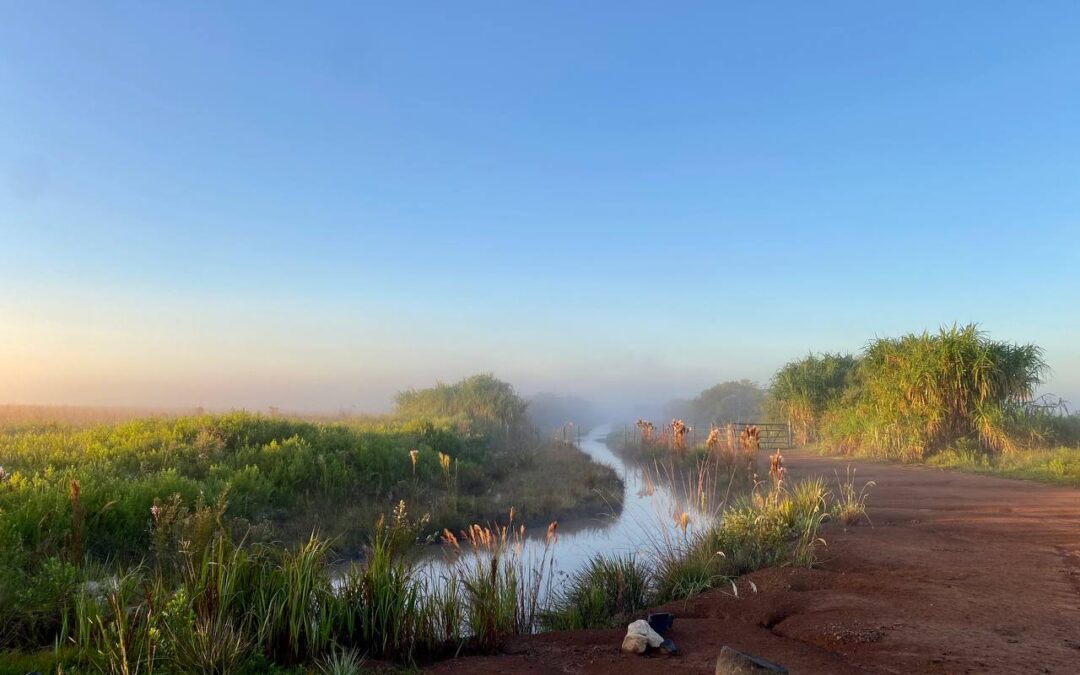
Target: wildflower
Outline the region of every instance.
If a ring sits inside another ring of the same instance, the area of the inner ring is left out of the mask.
[[[415,473],[417,462],[418,454],[418,450],[414,449],[409,451],[409,455],[413,470],[414,474]]]
[[[150,507],[150,512],[154,523],[157,524],[160,518],[161,512],[161,508],[159,504],[155,504]]]
[[[449,473],[450,465],[450,455],[440,452],[438,454],[441,468],[445,473]]]
[[[689,513],[684,511],[680,514],[679,514],[676,520],[677,524],[685,535],[687,529],[689,524]]]
[[[2,481],[6,479],[7,478],[7,474],[3,467],[1,465],[0,467],[0,481]]]

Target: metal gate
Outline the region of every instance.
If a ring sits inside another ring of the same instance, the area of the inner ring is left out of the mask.
[[[789,423],[776,423],[754,422],[736,422],[732,424],[737,438],[746,427],[756,426],[759,433],[759,447],[763,449],[789,449],[793,448],[791,429]]]

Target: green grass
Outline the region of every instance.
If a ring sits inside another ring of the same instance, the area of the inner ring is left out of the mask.
[[[1005,453],[988,452],[972,442],[960,442],[930,455],[920,462],[915,462],[929,467],[1010,478],[1031,480],[1058,485],[1080,486],[1080,447],[1035,448]],[[823,455],[901,462],[902,460],[884,457],[870,449],[842,452],[823,444],[809,448]]]
[[[770,394],[770,409],[790,421],[801,444],[816,439],[842,453],[860,452],[907,461],[919,461],[958,443],[976,443],[986,451],[1007,454],[1068,440],[1061,437],[1061,418],[1032,398],[1048,369],[1040,346],[992,340],[974,324],[962,326],[943,327],[938,331],[872,340],[858,357],[828,355],[808,357],[785,365],[774,378]]]
[[[832,507],[833,496],[820,478],[766,489],[762,486],[737,501],[718,515],[717,519],[700,533],[685,532],[680,538],[660,537],[653,541],[652,550],[642,557],[597,557],[572,578],[543,617],[544,627],[556,630],[595,628],[625,623],[626,619],[641,616],[645,608],[689,598],[714,588],[731,588],[737,577],[762,568],[787,565],[810,566],[817,562],[817,549],[824,543],[819,535]]]
[[[46,672],[62,661],[65,672],[148,673],[224,673],[287,672],[315,668],[328,672],[356,672],[359,654],[410,664],[459,653],[496,651],[507,635],[533,632],[536,628],[573,629],[609,626],[640,614],[648,607],[730,584],[736,576],[768,565],[813,565],[829,496],[822,480],[759,489],[732,505],[698,535],[684,530],[682,538],[643,557],[595,558],[544,605],[541,591],[551,579],[552,547],[539,560],[522,558],[519,545],[524,532],[512,518],[501,525],[469,527],[458,560],[440,580],[420,574],[412,555],[417,536],[427,525],[426,518],[409,516],[404,503],[374,527],[363,557],[338,577],[330,558],[328,541],[314,537],[293,547],[235,540],[221,515],[228,509],[222,501],[189,507],[175,518],[176,536],[166,540],[150,564],[130,567],[86,566],[81,569],[60,561],[40,576],[55,611],[52,640],[46,642],[26,631],[18,650],[0,654],[0,671],[30,665]],[[65,645],[65,650],[53,655],[49,644]]]
[[[549,630],[574,630],[600,628],[626,622],[648,608],[654,597],[652,590],[653,580],[648,564],[641,558],[631,555],[610,557],[598,556],[591,559],[584,569],[578,571],[568,580],[551,607],[541,617],[542,624]]]
[[[228,512],[223,515],[241,532],[252,526],[266,538],[300,542],[317,527],[344,549],[359,543],[379,512],[400,499],[432,516],[432,530],[491,519],[515,506],[523,519],[539,522],[577,510],[597,510],[622,489],[614,470],[594,464],[572,446],[549,442],[516,449],[497,445],[485,437],[444,422],[393,419],[359,425],[314,423],[236,413],[227,415],[142,420],[82,429],[21,430],[0,434],[0,463],[7,477],[0,479],[0,556],[9,564],[32,562],[21,558],[54,555],[80,565],[84,557],[136,559],[167,535],[170,523],[155,523],[150,507],[168,509],[227,496]],[[70,497],[72,481],[80,486],[77,504]],[[444,470],[438,459],[441,452],[452,461]],[[417,460],[414,467],[409,452],[415,448]]]
[[[990,455],[974,448],[961,446],[947,449],[930,457],[925,463],[929,466],[1008,477],[1033,480],[1050,483],[1075,486],[1080,486],[1080,448],[1070,447],[1024,450],[1002,455]]]
[[[444,589],[417,577],[407,551],[442,530],[492,520],[516,506],[519,521],[544,522],[581,511],[596,513],[619,501],[622,485],[613,469],[594,464],[574,446],[541,440],[523,419],[524,405],[506,384],[483,375],[452,385],[403,394],[396,415],[324,421],[242,413],[158,417],[94,424],[91,416],[76,415],[73,423],[11,418],[0,434],[0,664],[38,658],[55,644],[74,645],[77,659],[64,668],[114,672],[231,672],[310,664],[332,657],[338,647],[410,663],[416,653],[435,655],[461,650],[466,626],[486,613],[467,597],[465,576]],[[363,562],[347,574],[340,588],[330,582],[338,553],[364,553]],[[399,503],[392,522],[372,527],[378,514]],[[523,589],[529,571],[506,570]],[[516,605],[509,631],[525,626]],[[406,528],[405,503],[416,513]]]

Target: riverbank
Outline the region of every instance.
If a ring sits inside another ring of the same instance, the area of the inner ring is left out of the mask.
[[[1080,491],[1027,482],[914,467],[822,457],[803,450],[787,453],[789,467],[795,477],[822,476],[833,484],[852,465],[859,479],[876,481],[868,513],[874,524],[844,527],[835,522],[821,531],[827,542],[820,565],[813,569],[779,568],[754,572],[739,579],[739,595],[720,589],[661,607],[677,616],[671,636],[681,649],[680,657],[624,655],[619,649],[623,630],[572,631],[514,638],[500,655],[447,661],[431,667],[432,673],[618,673],[710,673],[722,646],[729,645],[787,666],[791,672],[861,673],[1073,672],[1080,648],[1080,547],[1075,535],[1080,522]]]

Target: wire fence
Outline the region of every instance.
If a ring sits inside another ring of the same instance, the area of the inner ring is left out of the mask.
[[[740,421],[711,424],[707,423],[691,425],[689,431],[690,446],[695,447],[705,442],[714,426],[718,428],[728,436],[736,439],[740,438],[745,430],[757,427],[758,448],[771,450],[790,449],[794,447],[790,423],[757,422],[753,421]],[[624,426],[624,443],[642,441],[642,432],[637,426],[628,424]],[[660,426],[657,430],[662,437],[664,427]],[[653,435],[655,441],[657,435]]]

